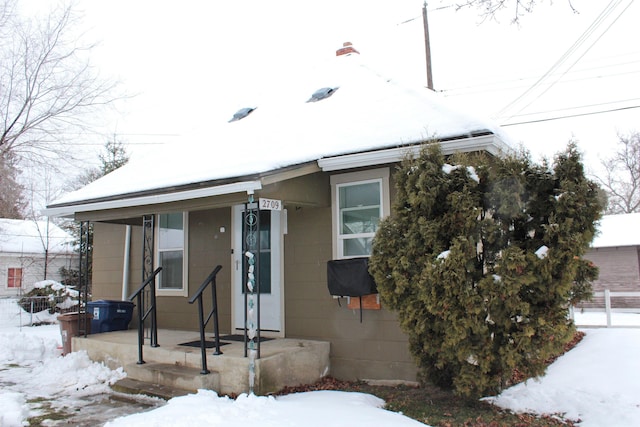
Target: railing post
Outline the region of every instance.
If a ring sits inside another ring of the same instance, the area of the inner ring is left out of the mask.
[[[189,304],[193,304],[197,298],[198,304],[200,338],[200,342],[202,365],[201,375],[205,375],[210,372],[207,367],[206,352],[205,327],[213,315],[214,325],[215,342],[216,350],[214,355],[221,355],[220,346],[218,320],[217,300],[216,293],[216,279],[217,273],[221,270],[222,266],[218,265],[210,274],[200,286],[194,295],[188,300]],[[203,293],[210,284],[212,287],[212,308],[206,319],[204,319],[203,300]]]
[[[214,329],[215,349],[214,355],[221,355],[222,353],[220,349],[219,328],[218,310],[217,299],[217,290],[216,277],[214,274],[212,285],[212,307],[214,318],[213,317],[214,325]]]
[[[135,297],[138,304],[138,356],[139,356],[137,364],[144,364],[142,347],[144,342],[144,321],[149,314],[152,314],[152,320],[151,324],[152,330],[152,336],[151,347],[158,347],[157,340],[157,325],[155,319],[156,306],[155,295],[155,279],[162,269],[162,267],[158,267],[129,298],[131,302]],[[151,307],[147,311],[142,307],[145,288],[151,284]]]
[[[138,293],[137,297],[138,309],[138,359],[137,364],[144,364],[145,362],[143,359],[143,353],[144,331],[144,319],[142,303],[142,294]]]
[[[151,347],[159,347],[158,341],[157,328],[156,302],[155,283],[155,279],[150,287],[151,306],[150,304],[151,316],[151,332],[150,343]]]
[[[207,367],[205,338],[204,315],[203,308],[202,297],[201,294],[198,298],[198,307],[200,323],[200,330],[201,352],[201,359],[202,367],[201,374],[204,375],[208,374],[210,372]]]

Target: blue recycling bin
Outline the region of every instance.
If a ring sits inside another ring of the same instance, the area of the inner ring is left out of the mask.
[[[96,333],[126,330],[132,318],[134,303],[127,301],[105,300],[99,300],[86,303],[88,308],[87,312],[93,315],[91,322],[91,333]]]

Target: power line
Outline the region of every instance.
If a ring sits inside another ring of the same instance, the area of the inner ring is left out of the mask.
[[[521,88],[530,86],[528,84],[524,84],[524,81],[531,78],[522,78],[519,79],[497,82],[484,83],[473,86],[467,86],[458,88],[438,90],[442,94],[447,97],[453,97],[479,94],[488,92],[503,91]],[[561,82],[555,84],[566,84],[590,80],[597,80],[615,77],[632,74],[636,74],[640,73],[640,69],[638,70],[634,70],[622,72],[596,75],[570,79],[565,79]]]
[[[629,99],[598,103],[594,104],[584,105],[573,107],[562,108],[551,110],[542,111],[531,113],[527,113],[514,116],[515,117],[519,117],[537,115],[562,111],[581,109],[588,108],[597,107],[601,107],[607,105],[635,102],[640,100],[640,98],[631,98]]]
[[[620,4],[622,0],[612,0],[578,39],[558,60],[554,65],[535,82],[532,86],[497,113],[497,117],[503,116],[509,110],[540,86],[573,55],[577,52],[580,47],[584,44],[605,21],[609,16]],[[561,75],[531,101],[517,111],[520,112],[545,93],[576,64],[612,26],[628,8],[634,2],[631,0],[629,3],[607,27],[586,49]],[[511,114],[507,119],[514,117]]]
[[[633,109],[640,108],[640,105],[632,105],[634,106],[629,106],[591,112],[571,114],[571,115],[558,116],[532,120],[510,123],[506,123],[499,125],[503,127],[537,123],[571,118],[600,114],[615,112]]]

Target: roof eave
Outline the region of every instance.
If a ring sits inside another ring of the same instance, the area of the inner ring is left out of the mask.
[[[260,180],[250,180],[216,186],[162,194],[158,194],[103,201],[82,203],[73,203],[62,205],[48,207],[42,212],[48,216],[64,217],[72,216],[77,213],[101,210],[106,210],[167,203],[235,193],[245,192],[251,195],[254,191],[262,189],[262,184]]]
[[[401,161],[408,155],[417,155],[423,144],[417,144],[415,145],[407,146],[336,156],[319,159],[318,164],[323,171],[334,171],[393,163]],[[443,154],[447,155],[460,152],[485,151],[493,155],[498,156],[503,155],[510,150],[509,146],[497,136],[493,134],[474,136],[440,142]]]

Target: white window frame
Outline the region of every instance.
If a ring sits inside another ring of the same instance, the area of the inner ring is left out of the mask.
[[[380,204],[381,220],[390,214],[389,168],[380,168],[368,170],[335,175],[330,176],[332,208],[332,245],[333,259],[341,259],[359,257],[368,255],[345,256],[343,252],[343,242],[345,239],[340,229],[339,194],[339,188],[344,186],[364,184],[371,182],[380,182]],[[350,234],[348,238],[371,237],[376,233],[361,233],[357,234]]]
[[[7,267],[7,278],[6,285],[7,289],[22,289],[23,287],[24,275],[24,269],[21,267]],[[13,278],[14,285],[16,280],[16,276],[15,271],[19,271],[19,282],[20,282],[19,286],[10,286],[10,282]],[[11,270],[13,270],[15,274],[11,275],[11,274]]]
[[[188,238],[189,234],[188,223],[188,212],[182,212],[183,228],[183,244],[182,248],[164,248],[164,250],[174,250],[181,249],[183,257],[182,278],[182,289],[167,289],[161,288],[162,278],[162,272],[158,275],[160,276],[156,282],[156,296],[171,296],[188,297]],[[160,248],[160,217],[162,214],[157,214],[156,217],[155,238],[157,243],[156,245],[155,252],[156,265],[160,267],[160,252],[163,252]],[[176,212],[168,212],[163,215],[178,213]]]

